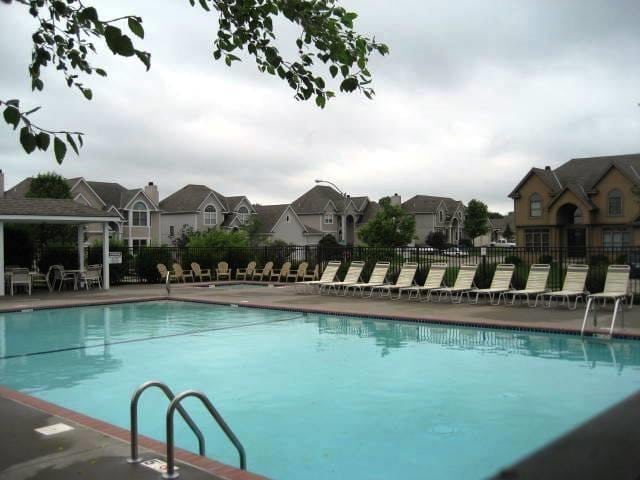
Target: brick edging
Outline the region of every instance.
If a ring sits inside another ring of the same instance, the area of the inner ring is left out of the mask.
[[[130,440],[130,432],[125,429],[77,412],[0,385],[0,397],[7,399],[61,418],[129,444]],[[223,480],[267,480],[265,477],[204,457],[199,456],[180,448],[175,448],[175,457],[177,461],[214,475]],[[166,452],[166,444],[139,434],[139,445],[144,448],[164,457]]]

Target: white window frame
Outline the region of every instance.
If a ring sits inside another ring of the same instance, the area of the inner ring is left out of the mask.
[[[217,210],[215,206],[210,204],[204,208],[203,213],[204,225],[209,226],[213,226],[217,225]],[[211,208],[213,210],[207,210]],[[210,215],[213,214],[213,216]]]
[[[333,225],[334,223],[334,214],[330,212],[326,213],[324,215],[323,223],[326,225]]]
[[[250,213],[248,208],[244,206],[243,206],[238,209],[237,215],[239,220],[241,224],[246,225],[248,222]]]
[[[624,205],[623,196],[622,192],[618,189],[613,189],[608,193],[607,198],[607,210],[608,216],[612,216],[617,217],[624,215]],[[612,213],[612,207],[611,200],[614,198],[619,199],[619,211]]]
[[[137,227],[148,227],[150,222],[149,221],[149,210],[147,205],[142,201],[137,201],[132,207],[132,226]],[[137,208],[140,205],[144,206],[144,210]],[[141,218],[144,218],[144,223],[140,223]],[[140,216],[143,211],[144,213],[144,217]]]
[[[541,218],[543,210],[542,197],[539,193],[535,192],[529,198],[529,218]],[[536,201],[537,207],[534,213],[533,203]]]

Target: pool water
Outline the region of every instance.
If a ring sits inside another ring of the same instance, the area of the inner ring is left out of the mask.
[[[640,342],[583,340],[574,336],[451,327],[179,302],[148,302],[144,303],[0,314],[0,384],[128,429],[129,397],[137,386],[151,378],[166,382],[175,392],[193,388],[205,391],[245,446],[249,470],[277,479],[452,479],[483,478],[537,448],[634,392],[640,384]],[[207,456],[237,466],[238,455],[196,399],[186,399],[185,405],[207,437]],[[166,400],[158,391],[147,391],[141,399],[140,432],[163,441]],[[192,434],[176,416],[178,445],[196,452],[197,445]]]

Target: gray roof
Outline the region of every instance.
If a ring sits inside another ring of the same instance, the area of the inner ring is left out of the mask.
[[[460,206],[463,206],[462,202],[449,197],[445,197],[425,195],[415,195],[415,196],[402,203],[402,208],[409,213],[436,213],[437,209],[441,202],[444,203],[446,211],[451,214]]]
[[[504,230],[508,224],[513,232],[515,229],[514,213],[510,212],[510,213],[502,218],[498,219],[490,219],[490,223],[493,229],[501,231],[505,231]]]
[[[261,205],[255,204],[254,208],[256,212],[259,226],[258,233],[269,234],[285,210],[289,206],[288,204],[270,205]]]
[[[75,217],[98,217],[113,218],[114,214],[78,203],[70,199],[23,198],[0,198],[0,215],[31,216]]]
[[[367,204],[367,206],[357,224],[364,224],[374,218],[379,211],[380,207],[378,203],[372,201]]]
[[[350,201],[354,202],[356,210],[361,211],[365,208],[369,198],[365,196],[348,197],[344,197],[337,191],[330,186],[320,185],[316,185],[292,202],[292,207],[297,214],[319,214],[323,213],[325,207],[329,201],[332,201],[338,211],[343,211],[345,207]]]
[[[226,197],[205,185],[201,185],[189,184],[165,198],[160,203],[160,209],[166,212],[195,212],[209,194],[213,193],[219,200],[222,204],[225,211],[229,211],[229,206]],[[234,198],[243,198],[241,197],[231,197]]]

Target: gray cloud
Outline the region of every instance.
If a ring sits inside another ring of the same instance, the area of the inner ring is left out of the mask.
[[[29,38],[34,25],[18,5],[0,7],[3,12],[0,38],[3,72],[0,81],[0,97],[19,97],[28,105],[45,105],[36,121],[55,128],[81,129],[88,135],[81,157],[69,156],[59,168],[50,153],[25,156],[9,128],[0,133],[0,167],[7,172],[10,185],[41,170],[55,170],[64,175],[116,181],[133,188],[153,179],[165,196],[186,183],[204,183],[226,194],[247,194],[253,202],[289,202],[313,185],[313,178],[330,178],[351,194],[367,194],[374,198],[397,192],[407,197],[416,193],[446,195],[465,200],[481,198],[493,208],[506,211],[512,206],[506,195],[531,166],[557,165],[572,157],[635,152],[640,148],[640,67],[636,66],[640,51],[640,4],[633,1],[504,1],[478,2],[350,0],[344,5],[359,12],[358,30],[374,34],[391,46],[391,56],[372,61],[378,95],[373,103],[357,96],[340,96],[324,110],[293,100],[290,89],[278,79],[258,73],[250,58],[230,69],[210,57],[216,18],[183,2],[167,2],[159,9],[156,0],[95,2],[104,17],[133,13],[143,15],[147,38],[139,44],[153,53],[151,72],[146,73],[139,62],[115,57],[102,47],[98,63],[109,71],[109,79],[88,78],[95,100],[88,102],[66,87],[54,72],[47,72],[45,92],[30,93],[26,70],[30,55]],[[292,38],[292,27],[283,27],[283,43]]]

